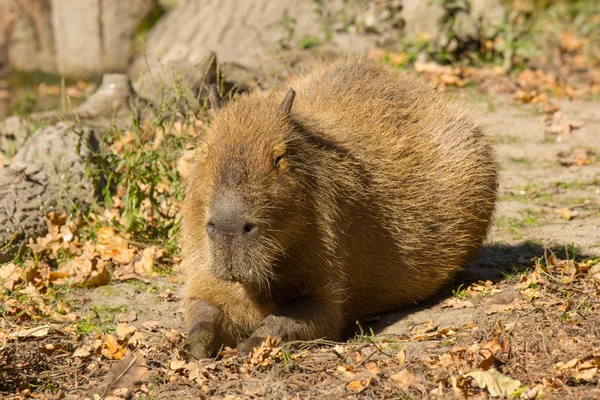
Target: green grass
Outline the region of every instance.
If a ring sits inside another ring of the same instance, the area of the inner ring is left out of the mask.
[[[460,284],[457,288],[452,290],[452,292],[453,296],[464,299],[470,297],[466,289],[463,284]]]
[[[316,47],[321,45],[323,41],[319,38],[315,36],[309,35],[305,35],[300,39],[299,43],[299,47],[302,49],[307,49]]]
[[[541,222],[539,218],[540,213],[534,211],[529,209],[526,209],[521,212],[522,218],[510,217],[500,217],[495,220],[494,224],[500,229],[510,234],[514,240],[519,240],[523,238],[522,229],[540,226]]]

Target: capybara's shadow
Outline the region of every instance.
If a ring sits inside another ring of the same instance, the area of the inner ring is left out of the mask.
[[[455,276],[437,295],[425,302],[397,311],[365,319],[348,331],[348,337],[352,337],[357,334],[372,332],[376,334],[384,333],[389,334],[402,334],[414,327],[425,323],[432,314],[432,309],[459,291],[478,281],[491,281],[495,283],[503,280],[510,276],[531,266],[533,257],[540,257],[544,255],[545,247],[535,242],[526,242],[515,246],[503,244],[489,244],[484,247],[478,259]],[[436,326],[461,326],[470,322],[472,314],[462,309],[449,309],[436,313]],[[566,250],[557,246],[549,249],[560,257],[564,256]]]

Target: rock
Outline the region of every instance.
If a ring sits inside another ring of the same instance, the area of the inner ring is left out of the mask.
[[[133,36],[139,24],[156,3],[152,0],[131,0],[126,2],[119,0],[51,0],[52,10],[52,25],[56,51],[56,57],[58,72],[67,75],[89,75],[100,74],[106,71],[125,71],[129,62],[132,46]]]
[[[476,19],[472,15],[468,13],[463,11],[459,11],[454,18],[453,28],[453,32],[457,40],[461,42],[466,42],[472,40],[478,40],[479,36],[480,25]]]
[[[168,57],[193,63],[197,62],[212,52],[218,55],[220,63],[239,65],[243,69],[252,70],[264,68],[266,73],[286,63],[285,59],[278,58],[284,45],[292,43],[307,35],[322,36],[321,27],[315,9],[315,2],[308,0],[203,0],[180,0],[176,7],[167,13],[152,29],[148,35],[145,55],[139,55],[132,64],[129,70],[130,76],[136,76],[141,72],[147,71],[149,62],[151,71]],[[176,48],[176,57],[172,56]]]
[[[104,74],[102,80],[102,84],[94,94],[74,111],[79,117],[96,119],[101,117],[107,119],[115,119],[120,120],[129,118],[133,109],[132,98],[134,94],[128,77],[124,74]]]
[[[85,175],[86,161],[98,148],[98,142],[92,130],[88,128],[76,127],[72,124],[60,123],[56,125],[39,129],[16,154],[11,165],[0,170],[0,263],[10,260],[14,251],[29,237],[46,234],[47,228],[45,216],[46,212],[56,209],[63,209],[75,204],[81,204],[83,209],[94,197],[94,187]]]
[[[134,35],[141,21],[157,3],[157,0],[133,0],[127,1],[109,0],[0,0],[0,69],[7,65],[19,70],[32,71],[39,70],[51,73],[59,73],[67,75],[86,76],[101,74],[106,71],[125,71],[130,60]]]
[[[134,82],[133,87],[138,96],[146,101],[161,113],[178,110],[184,113],[189,110],[197,111],[202,104],[198,101],[205,95],[211,84],[217,83],[217,60],[215,54],[207,54],[200,62],[193,63],[185,59],[165,59],[162,65],[155,65],[152,71],[142,74],[141,78]]]
[[[471,15],[479,22],[484,37],[488,38],[492,38],[499,33],[506,20],[506,8],[497,0],[468,0],[471,11]]]
[[[433,0],[405,0],[402,7],[401,15],[404,21],[404,33],[405,37],[411,40],[426,38],[433,39],[438,38],[441,32],[440,28],[442,19],[446,14],[445,10],[441,2]]]
[[[0,22],[3,26],[0,33],[0,43],[5,40],[6,50],[6,63],[16,69],[29,71],[40,70],[48,72],[56,72],[55,53],[51,22],[50,0],[32,0],[28,1],[0,0]]]
[[[0,123],[0,153],[4,154],[6,159],[13,155],[23,144],[26,140],[28,134],[31,130],[31,123],[25,118],[18,116],[11,116]]]

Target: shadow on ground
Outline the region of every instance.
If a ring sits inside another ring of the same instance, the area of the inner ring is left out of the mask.
[[[500,304],[504,302],[510,302],[515,298],[513,294],[514,289],[508,289],[512,293],[497,294],[484,299],[478,298],[472,300],[473,307],[461,308],[443,308],[442,303],[473,283],[490,281],[494,283],[501,283],[497,286],[502,289],[502,281],[514,280],[517,274],[533,266],[533,258],[542,257],[550,251],[562,258],[573,257],[573,251],[568,246],[548,248],[534,242],[525,242],[518,245],[496,244],[489,244],[485,246],[479,258],[471,265],[461,272],[436,296],[425,303],[417,304],[413,307],[367,319],[361,322],[362,333],[358,325],[348,333],[350,338],[358,334],[379,334],[397,336],[409,335],[416,330],[430,324],[437,328],[451,327],[456,329],[475,322],[485,315],[485,308],[490,304]]]

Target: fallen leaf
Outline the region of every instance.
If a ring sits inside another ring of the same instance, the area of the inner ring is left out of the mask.
[[[441,308],[451,308],[449,307],[456,309],[473,308],[474,306],[471,300],[463,299],[457,297],[453,297],[446,300],[441,304]]]
[[[391,379],[397,384],[400,389],[405,390],[409,389],[412,386],[417,386],[417,379],[414,374],[412,374],[408,369],[404,369],[399,372],[390,376]]]
[[[279,361],[283,358],[281,349],[278,345],[280,341],[279,339],[268,336],[261,345],[260,347],[253,349],[246,361],[246,363],[252,366],[266,367],[270,367],[274,363]]]
[[[511,378],[502,374],[494,368],[491,368],[486,371],[473,371],[464,375],[465,377],[469,377],[473,379],[481,389],[487,389],[492,397],[508,396],[518,390],[521,385],[520,381]]]
[[[186,365],[186,361],[180,360],[171,360],[169,364],[169,368],[174,371],[179,371],[184,369]]]
[[[397,354],[397,356],[396,356],[399,362],[400,366],[404,365],[406,361],[406,353],[405,348],[402,348]]]
[[[136,274],[143,276],[150,276],[154,271],[155,260],[158,248],[155,246],[149,246],[143,250],[141,258],[134,262],[133,269]]]
[[[90,346],[83,346],[74,351],[72,357],[86,358],[90,356],[92,350]]]
[[[366,366],[369,373],[373,375],[377,375],[381,373],[381,371],[380,369],[375,362],[369,362]]]
[[[125,265],[131,263],[135,251],[129,248],[129,241],[117,233],[113,228],[107,227],[102,227],[98,230],[97,237],[97,243],[95,247],[96,251],[98,251],[103,258],[107,260],[113,260],[118,263]]]
[[[195,152],[194,150],[188,150],[183,152],[183,154],[177,159],[176,166],[177,170],[183,179],[186,179],[189,175],[192,168]]]
[[[154,331],[158,329],[160,327],[164,326],[164,323],[160,321],[151,320],[144,322],[141,326],[150,331]]]
[[[137,314],[135,311],[131,311],[127,313],[122,313],[118,315],[117,320],[118,322],[129,323],[133,322],[137,320]]]
[[[19,338],[30,337],[34,337],[39,338],[47,336],[51,328],[49,325],[45,325],[23,330],[18,330],[14,332],[10,333],[9,337],[12,338],[18,337]]]
[[[120,340],[125,340],[135,333],[137,329],[135,326],[128,325],[127,323],[119,323],[116,329],[115,330],[116,335],[118,336]]]
[[[11,291],[13,290],[15,286],[21,282],[23,277],[23,269],[13,263],[8,263],[0,267],[0,278],[5,288]]]
[[[357,392],[360,392],[365,389],[360,380],[356,380],[348,383],[346,386],[347,389]]]
[[[554,209],[554,213],[559,215],[565,220],[572,220],[576,214],[576,213],[565,207],[565,208]]]
[[[122,359],[125,354],[126,349],[123,347],[121,347],[118,341],[114,336],[110,334],[106,334],[104,338],[104,344],[102,349],[101,354],[107,358],[112,359]]]

